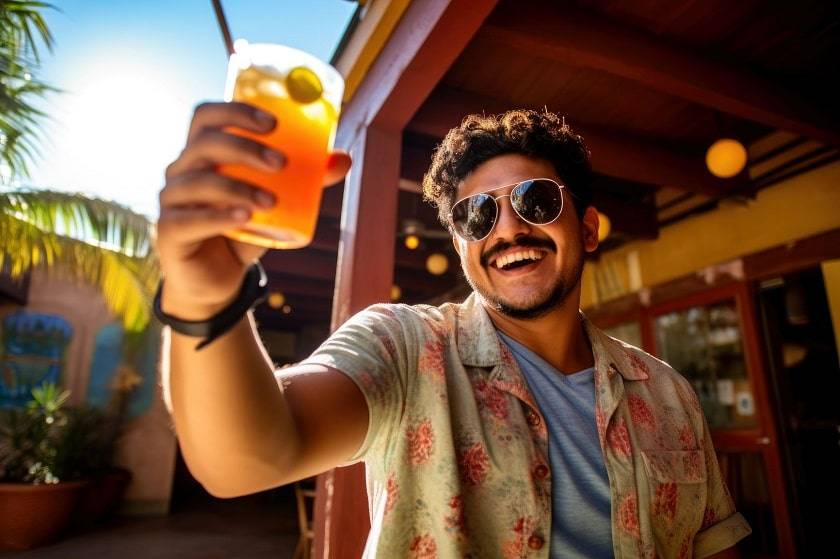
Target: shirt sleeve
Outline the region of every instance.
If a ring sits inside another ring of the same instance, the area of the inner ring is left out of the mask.
[[[733,546],[739,541],[751,533],[751,529],[745,518],[735,510],[734,503],[725,484],[718,462],[716,454],[705,418],[700,417],[703,423],[703,444],[707,473],[707,500],[702,525],[694,540],[694,557],[701,558],[710,556]]]
[[[360,448],[343,466],[365,459],[371,450],[385,441],[398,423],[404,408],[407,379],[409,375],[409,354],[412,350],[406,336],[407,329],[400,317],[399,307],[395,305],[375,305],[359,313],[340,326],[303,364],[321,364],[339,370],[353,380],[363,394],[368,407],[369,417],[368,432]]]

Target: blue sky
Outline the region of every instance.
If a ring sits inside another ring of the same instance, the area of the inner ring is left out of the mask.
[[[56,0],[57,9],[44,12],[56,42],[54,53],[45,57],[38,77],[65,91],[51,96],[42,106],[51,117],[45,124],[41,158],[32,166],[32,177],[22,183],[32,186],[82,192],[118,201],[152,217],[157,215],[157,193],[162,185],[165,166],[180,152],[193,107],[201,101],[222,98],[227,58],[210,0],[146,0],[140,1]],[[252,42],[278,42],[302,49],[328,61],[357,4],[343,0],[227,0],[224,5],[234,38],[244,38]]]

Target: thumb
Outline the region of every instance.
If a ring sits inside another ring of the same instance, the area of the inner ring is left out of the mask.
[[[324,182],[327,187],[343,180],[350,169],[352,162],[350,155],[346,151],[340,150],[335,150],[330,155],[327,164],[327,170]]]

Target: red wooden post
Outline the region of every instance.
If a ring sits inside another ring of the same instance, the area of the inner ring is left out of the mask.
[[[401,137],[399,132],[365,128],[350,150],[353,160],[353,167],[345,182],[339,251],[332,320],[334,329],[355,313],[374,303],[388,301],[393,274]],[[364,465],[359,463],[353,467],[334,469],[318,477],[315,518],[315,557],[356,559],[361,556],[369,527]]]
[[[336,328],[353,313],[372,303],[388,301],[392,282],[402,130],[472,37],[495,5],[496,0],[424,0],[410,5],[351,100],[343,110],[336,145],[349,149],[354,160],[353,168],[345,183],[332,326]],[[363,465],[336,469],[319,476],[315,512],[315,557],[333,559],[359,559],[369,530]]]

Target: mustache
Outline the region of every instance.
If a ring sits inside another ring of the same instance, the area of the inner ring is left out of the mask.
[[[553,242],[547,239],[542,239],[531,237],[520,237],[514,243],[505,242],[501,242],[494,246],[481,256],[480,261],[481,265],[485,267],[489,265],[489,261],[494,257],[500,253],[515,247],[528,248],[539,248],[548,250],[552,252],[557,252]]]

